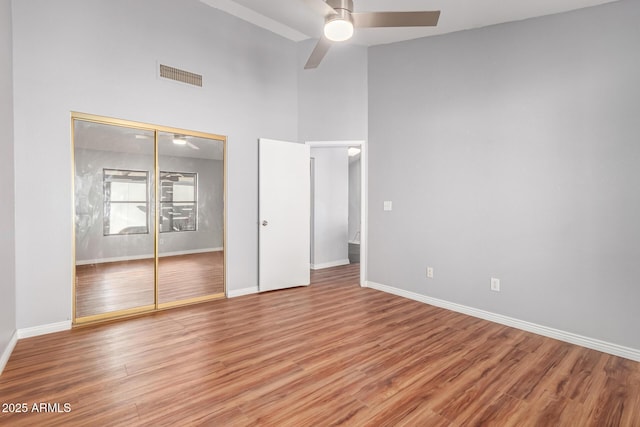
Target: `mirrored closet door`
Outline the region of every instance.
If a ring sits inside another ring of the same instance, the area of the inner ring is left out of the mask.
[[[159,303],[161,307],[180,301],[194,302],[210,295],[224,295],[223,207],[224,201],[224,142],[215,139],[163,132],[158,133],[159,193],[159,246],[158,271]]]
[[[72,118],[74,152],[75,242],[74,322],[82,323],[117,317],[218,298],[225,297],[224,262],[224,241],[225,137],[83,114],[73,113]]]

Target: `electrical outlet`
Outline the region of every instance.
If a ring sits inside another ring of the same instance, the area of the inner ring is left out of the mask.
[[[432,267],[427,267],[427,271],[426,272],[427,278],[433,278],[434,276],[433,277],[434,272]]]
[[[497,278],[491,278],[491,290],[496,292],[500,292],[500,280]]]

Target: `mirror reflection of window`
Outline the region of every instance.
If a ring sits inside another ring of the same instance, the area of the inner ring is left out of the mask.
[[[104,209],[104,235],[139,234],[148,234],[149,230],[148,223],[148,171],[135,171],[112,169],[103,169]]]
[[[221,136],[188,131],[162,130],[153,125],[72,112],[74,149],[75,243],[74,323],[85,323],[225,297],[224,210],[224,152],[226,140]]]
[[[198,203],[197,200],[197,173],[176,172],[160,171],[161,199],[160,205],[161,211],[160,232],[172,232],[193,231],[197,230]]]

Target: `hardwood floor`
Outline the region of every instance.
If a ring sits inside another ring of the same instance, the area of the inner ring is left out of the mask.
[[[78,317],[83,317],[154,304],[154,259],[148,259],[85,265],[76,266],[76,311]],[[159,303],[165,303],[215,294],[224,293],[224,259],[222,251],[164,257],[159,258]]]
[[[22,426],[45,425],[105,425],[316,426],[335,425],[366,426],[640,426],[640,364],[359,286],[357,265],[312,271],[312,286],[216,301],[107,324],[97,325],[19,341],[0,381],[0,403],[70,403],[71,413],[0,414],[0,425]]]

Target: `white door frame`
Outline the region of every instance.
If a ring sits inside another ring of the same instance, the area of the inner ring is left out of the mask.
[[[361,204],[360,239],[360,286],[365,288],[366,284],[367,244],[368,232],[367,220],[368,216],[367,212],[368,176],[367,169],[367,145],[365,140],[342,140],[340,141],[307,141],[306,143],[311,148],[344,147],[349,147],[358,146],[361,150],[360,156],[361,168]]]

